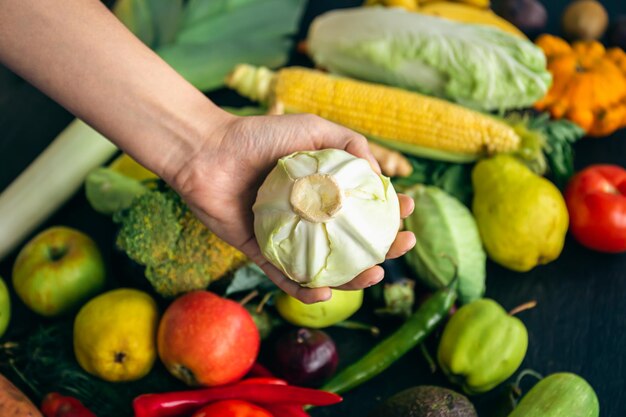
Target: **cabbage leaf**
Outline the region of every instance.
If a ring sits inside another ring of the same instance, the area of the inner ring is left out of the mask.
[[[527,107],[545,95],[551,84],[551,76],[546,67],[546,60],[542,50],[531,42],[509,34],[499,29],[481,25],[461,23],[395,8],[369,7],[331,11],[316,18],[310,28],[307,41],[309,53],[316,64],[340,75],[396,86],[451,100],[481,111],[504,110]]]

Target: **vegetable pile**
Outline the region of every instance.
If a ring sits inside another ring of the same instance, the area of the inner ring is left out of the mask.
[[[547,10],[535,0],[494,1],[495,14],[486,0],[367,0],[363,6],[333,11],[314,18],[303,47],[317,68],[285,66],[304,0],[175,1],[119,0],[113,11],[130,29],[198,88],[207,91],[226,86],[262,107],[229,110],[240,115],[295,113],[313,113],[366,135],[383,172],[380,176],[365,161],[339,150],[302,151],[282,157],[261,184],[252,210],[256,239],[266,259],[303,287],[333,286],[331,300],[307,305],[279,290],[256,265],[206,227],[171,188],[125,154],[105,165],[117,149],[78,120],[0,197],[0,229],[11,235],[0,242],[0,258],[21,243],[12,276],[0,284],[0,368],[24,393],[0,375],[0,415],[60,417],[76,416],[195,417],[307,417],[310,407],[330,407],[363,383],[384,377],[397,360],[417,348],[445,386],[415,386],[392,396],[372,412],[371,417],[475,417],[474,399],[481,394],[506,390],[512,377],[518,406],[499,415],[517,416],[599,416],[598,398],[588,381],[566,370],[545,377],[520,369],[533,340],[523,320],[523,310],[543,307],[532,301],[508,312],[495,299],[485,298],[487,267],[491,262],[523,274],[559,258],[568,233],[591,251],[625,253],[626,169],[601,163],[574,174],[575,142],[585,136],[605,136],[626,125],[626,54],[619,48],[606,49],[598,40],[604,30],[597,2],[580,0],[565,13],[565,40],[545,33],[533,43],[528,37],[543,31]],[[22,240],[82,184],[88,203],[115,232],[112,255],[82,231],[60,226],[39,231],[28,243]],[[46,319],[29,335],[12,332],[10,288],[32,312]],[[364,270],[382,262],[387,275],[384,282],[366,290],[344,291],[339,288]],[[401,227],[416,234],[416,246],[398,260],[385,261],[385,255]],[[357,360],[333,340],[337,328],[370,341]],[[41,172],[70,156],[81,161],[49,182]],[[400,225],[398,192],[413,198],[415,211]],[[584,8],[596,10],[588,28],[569,22]],[[522,399],[519,381],[531,373],[541,379]],[[26,203],[25,189],[44,201]]]

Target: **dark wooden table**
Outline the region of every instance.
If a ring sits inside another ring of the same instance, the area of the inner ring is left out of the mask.
[[[560,371],[570,371],[580,374],[592,384],[600,398],[602,417],[626,416],[626,265],[626,255],[605,255],[586,250],[568,237],[563,253],[557,261],[524,274],[508,271],[489,262],[488,268],[487,295],[509,309],[532,298],[538,301],[536,309],[520,314],[530,333],[529,351],[521,368],[531,368],[545,374]],[[5,68],[0,67],[0,190],[4,189],[47,145],[73,118],[69,113]],[[446,385],[441,374],[431,375],[419,353],[415,351],[408,354],[382,375],[346,395],[344,403],[338,406],[312,411],[315,416],[336,416],[351,417],[364,416],[381,400],[407,387],[426,383]],[[58,224],[75,227],[88,233],[100,243],[105,257],[109,260],[112,228],[108,220],[89,209],[81,191],[39,229]],[[576,169],[595,163],[613,163],[626,167],[626,129],[606,138],[583,140],[576,145]],[[349,363],[369,348],[372,341],[367,335],[332,331],[338,342],[343,363]],[[356,5],[361,1],[312,0],[303,19],[301,37],[314,16],[328,9]],[[8,334],[18,334],[31,317],[14,295],[13,320]],[[549,5],[551,33],[558,33],[560,15],[567,0],[543,2]],[[220,104],[236,105],[242,102],[230,92],[218,91],[210,96]],[[622,0],[603,2],[612,16],[626,13],[626,3]],[[14,254],[0,263],[0,275],[9,280]],[[489,396],[475,399],[482,412],[490,409]],[[307,63],[294,54],[293,63]]]

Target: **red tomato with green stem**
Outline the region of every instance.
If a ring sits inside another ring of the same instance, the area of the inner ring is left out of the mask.
[[[192,417],[273,417],[270,412],[254,404],[245,401],[235,400],[226,400],[213,403],[197,411]]]
[[[570,180],[565,193],[565,198],[570,218],[570,229],[572,234],[582,245],[598,251],[610,253],[617,253],[626,251],[626,169],[615,165],[592,165],[578,173]]]

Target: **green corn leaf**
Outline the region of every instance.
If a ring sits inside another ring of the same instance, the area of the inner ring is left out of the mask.
[[[157,50],[160,56],[185,78],[197,88],[204,91],[208,91],[223,86],[226,75],[239,63],[244,62],[254,65],[264,65],[270,67],[277,67],[286,63],[288,57],[287,52],[291,44],[289,40],[280,38],[272,39],[260,39],[253,36],[244,39],[234,39],[229,41],[227,49],[220,42],[216,44],[208,43],[204,45],[190,44],[182,45],[178,44],[164,47]]]
[[[307,0],[118,0],[114,10],[119,19],[145,43],[153,49],[184,77],[199,89],[206,91],[223,86],[226,75],[239,63],[277,67],[286,63],[292,42],[289,37],[297,31],[300,18]]]
[[[113,12],[123,24],[141,40],[147,45],[152,47],[155,39],[154,26],[153,17],[149,5],[150,0],[118,0],[113,8]]]
[[[182,22],[182,26],[186,27],[190,27],[215,15],[223,13],[227,7],[228,0],[213,0],[209,1],[203,0],[190,0],[185,9]]]
[[[247,3],[258,1],[259,0],[189,0],[188,4],[185,11],[183,22],[183,26],[190,27],[198,23],[200,23],[213,16],[224,13]]]
[[[148,3],[153,19],[154,35],[154,46],[159,46],[168,44],[174,41],[180,28],[183,15],[183,0],[149,0]],[[212,3],[212,1],[205,1],[205,3]]]
[[[203,43],[207,40],[228,39],[246,34],[254,33],[256,38],[292,33],[296,31],[303,4],[302,0],[269,0],[249,2],[228,12],[210,17],[194,25],[186,25],[181,30],[177,38],[179,43]]]

